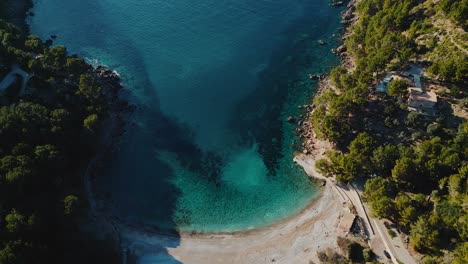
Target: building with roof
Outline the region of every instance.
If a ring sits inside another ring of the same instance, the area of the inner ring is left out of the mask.
[[[348,233],[350,232],[352,228],[356,218],[356,215],[351,213],[345,213],[341,220],[339,224],[339,230],[343,232]]]

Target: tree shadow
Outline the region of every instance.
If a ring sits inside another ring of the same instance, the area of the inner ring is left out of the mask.
[[[168,252],[168,248],[177,248],[180,243],[180,235],[178,231],[181,219],[176,215],[178,197],[182,194],[173,182],[177,173],[172,166],[160,157],[160,153],[178,153],[175,159],[182,164],[201,156],[198,149],[191,142],[190,131],[165,116],[158,108],[158,98],[148,79],[144,78],[139,84],[146,88],[144,92],[153,104],[150,106],[140,105],[131,118],[121,142],[119,150],[111,158],[111,163],[100,183],[101,193],[110,204],[114,221],[123,228],[119,230],[123,252],[124,263],[181,263]]]
[[[124,69],[131,69],[131,72],[122,72],[124,83],[128,76],[132,76],[134,80],[130,81],[126,88],[124,84],[125,97],[134,101],[133,94],[138,89],[146,98],[145,102],[136,101],[137,110],[130,114],[125,130],[114,152],[108,155],[101,171],[93,183],[93,194],[101,211],[110,227],[116,249],[120,254],[123,263],[182,263],[169,254],[167,249],[178,247],[180,243],[180,235],[178,231],[179,220],[176,215],[178,197],[182,195],[173,182],[176,173],[168,163],[159,157],[159,152],[183,153],[176,158],[182,162],[199,155],[198,150],[191,142],[190,131],[170,119],[159,110],[159,98],[149,79],[149,73],[143,62],[143,57],[135,43],[110,25],[99,24],[100,19],[91,17],[103,13],[96,10],[103,7],[94,1],[79,1],[76,8],[93,11],[86,20],[80,17],[80,13],[69,14],[69,19],[79,21],[81,28],[90,28],[86,33],[92,36],[92,43],[88,43],[90,36],[76,36],[74,45],[82,45],[93,50],[99,50],[113,45],[112,53],[118,50],[126,50],[125,56],[119,59],[117,65],[109,65],[117,69],[124,64]],[[49,32],[58,35],[58,39],[74,39],[69,36],[70,32]],[[86,257],[87,263],[102,263],[103,258],[93,259]],[[91,243],[85,247],[99,247],[97,243]],[[100,230],[96,230],[96,236],[100,236]],[[78,54],[89,58],[88,54]],[[86,251],[84,248],[75,252]],[[97,248],[92,251],[99,251]]]
[[[285,125],[286,118],[279,120],[285,112],[299,120],[304,111],[295,105],[293,109],[288,109],[287,103],[291,104],[291,98],[302,96],[308,99],[312,96],[317,83],[304,74],[304,70],[309,69],[310,73],[321,74],[329,71],[335,65],[340,61],[335,55],[330,56],[330,48],[337,46],[337,40],[330,36],[333,29],[339,26],[339,20],[329,14],[333,8],[319,3],[310,3],[310,10],[320,9],[325,11],[312,16],[306,12],[304,16],[297,18],[283,31],[286,41],[272,51],[270,63],[267,68],[258,73],[258,83],[254,90],[238,104],[230,121],[231,129],[235,130],[240,136],[243,144],[250,145],[254,142],[258,145],[258,150],[268,168],[270,175],[275,175],[279,165],[278,161],[282,158],[283,132],[288,126],[296,124]],[[302,142],[298,138],[293,144],[292,148],[299,148]],[[330,45],[320,45],[317,40],[325,40]],[[310,90],[305,96],[304,90]],[[316,64],[319,60],[322,64]],[[304,103],[309,104],[306,100]]]

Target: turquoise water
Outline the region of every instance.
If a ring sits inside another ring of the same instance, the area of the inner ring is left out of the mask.
[[[306,103],[314,92],[314,85],[308,78],[308,74],[325,72],[338,61],[329,51],[336,43],[331,34],[338,34],[339,10],[330,8],[328,0],[200,0],[196,1],[178,0],[50,0],[35,2],[35,15],[30,22],[32,32],[44,38],[54,35],[59,36],[55,44],[63,44],[72,52],[113,68],[121,73],[130,100],[138,105],[117,152],[110,159],[109,165],[98,179],[95,187],[96,195],[109,202],[115,215],[125,223],[157,229],[175,229],[187,231],[228,232],[256,228],[271,224],[299,212],[317,196],[317,188],[292,161],[294,146],[299,144],[294,134],[295,126],[284,121],[290,115],[297,116],[301,113],[297,106]],[[330,44],[322,47],[316,42],[321,38]]]

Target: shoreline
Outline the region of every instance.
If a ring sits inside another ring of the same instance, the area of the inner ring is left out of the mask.
[[[34,14],[30,10],[33,8],[34,4],[32,0],[6,0],[4,3],[5,10],[0,11],[0,15],[4,20],[17,26],[27,34],[29,34],[29,26],[26,20],[29,16]]]
[[[181,244],[174,247],[169,246],[166,253],[184,262],[192,263],[203,260],[203,263],[219,263],[216,256],[221,256],[218,260],[229,263],[269,263],[273,262],[286,263],[302,262],[307,259],[315,262],[319,262],[316,251],[320,249],[330,248],[337,250],[336,238],[347,235],[337,230],[338,225],[344,212],[349,209],[344,195],[333,184],[327,184],[323,187],[318,187],[318,195],[303,209],[298,213],[270,225],[249,230],[233,232],[223,232],[205,233],[177,231],[179,236],[155,232],[147,232],[139,228],[127,228],[123,225],[121,230],[123,239],[131,241],[139,241],[139,245],[126,248],[138,257],[148,254],[153,255],[151,249],[151,245],[170,245],[171,239],[176,239]],[[355,14],[356,0],[351,0],[342,14],[343,21],[347,21],[343,29],[342,40],[348,35],[350,23],[355,21]],[[334,53],[342,59],[340,65],[352,71],[354,64],[352,58],[341,48],[342,44]],[[273,251],[259,256],[257,251],[252,252],[251,247],[266,251],[273,246],[284,253],[284,249],[289,249],[286,256],[275,258]],[[297,240],[306,240],[310,239],[309,246],[318,246],[313,252],[310,248],[303,248],[299,254],[294,246]],[[317,227],[323,220],[334,227],[327,231],[321,230],[306,230],[305,227]],[[316,95],[324,92],[329,81],[329,76],[319,81]],[[305,117],[301,119],[298,129],[307,121],[307,117],[312,112],[307,108],[314,106],[302,106],[307,109]],[[328,142],[321,142],[321,147],[316,150],[325,150],[334,147]],[[309,176],[314,181],[328,183],[328,180],[316,175],[313,177]],[[275,246],[269,245],[272,243],[261,240],[269,233],[269,240],[278,241]],[[285,244],[280,242],[283,236],[292,238]],[[226,251],[236,252],[237,247],[243,249],[234,254]],[[306,144],[311,137],[307,137],[302,141]],[[235,249],[222,251],[228,247]],[[145,244],[148,248],[142,247],[140,243]],[[298,239],[299,234],[304,237]],[[297,253],[291,255],[292,250]],[[209,257],[204,259],[202,255]],[[263,262],[258,260],[265,258]],[[313,159],[318,159],[316,155]]]
[[[338,249],[336,241],[337,237],[347,235],[338,230],[338,225],[344,212],[349,209],[338,191],[330,183],[321,188],[317,183],[318,193],[304,209],[284,219],[269,225],[241,231],[227,232],[200,232],[175,230],[166,232],[149,229],[136,225],[127,225],[106,212],[101,210],[101,217],[111,225],[118,239],[125,258],[134,257],[138,258],[149,255],[161,257],[165,255],[169,255],[188,263],[200,261],[204,263],[219,263],[216,259],[229,263],[270,263],[275,260],[281,263],[293,263],[307,259],[318,263],[317,250],[329,248]],[[346,52],[338,52],[334,53],[342,59],[340,65],[352,65]],[[326,87],[329,77],[328,76],[318,84],[316,95],[322,93]],[[298,240],[304,241],[309,240],[308,247],[302,248],[300,253],[296,253]],[[343,21],[350,9],[354,11],[356,0],[351,0],[347,8],[342,14]],[[154,253],[152,249],[162,247],[168,251]],[[273,257],[276,251],[282,251],[288,255]],[[349,24],[343,28],[343,39],[348,33]],[[310,177],[318,183],[325,180],[318,177]],[[276,249],[265,254],[258,254],[262,252],[269,251],[272,247]],[[306,111],[306,116],[303,120],[309,115],[311,111]],[[265,262],[257,261],[265,257]],[[332,146],[325,144],[325,149]],[[258,248],[257,252],[251,249]],[[305,138],[305,144],[309,138]],[[316,247],[313,251],[310,247]],[[328,229],[324,230],[325,225]]]
[[[403,244],[399,237],[397,242],[389,234],[384,220],[376,218],[369,214],[370,210],[368,205],[362,201],[363,190],[351,183],[347,185],[337,183],[334,177],[328,178],[317,172],[315,165],[316,162],[325,156],[326,151],[336,149],[336,145],[328,141],[317,138],[310,120],[315,109],[314,102],[310,105],[306,107],[308,111],[305,115],[296,131],[303,140],[302,152],[294,157],[294,161],[303,168],[310,177],[322,179],[334,187],[333,189],[350,207],[354,213],[362,222],[362,226],[365,232],[367,242],[370,248],[374,253],[377,261],[390,261],[396,264],[401,262],[397,259],[403,257],[395,253],[393,244]],[[346,11],[343,12],[342,16],[345,27],[342,39],[344,41],[354,33],[350,28],[360,20],[356,11],[356,6],[360,0],[351,0]],[[341,59],[340,67],[345,69],[352,74],[356,67],[355,61],[352,55],[348,53],[347,46],[344,44],[334,51]],[[321,80],[317,91],[317,95],[321,95],[327,91],[336,89],[331,83],[330,76],[327,76]],[[403,255],[406,253],[405,259],[405,263],[416,263],[414,258],[408,251],[398,252]],[[394,245],[397,248],[404,248],[404,246]]]
[[[74,250],[94,258],[94,260],[107,257],[123,262],[122,254],[120,246],[120,240],[114,236],[109,236],[108,229],[112,227],[105,221],[93,213],[92,199],[88,196],[89,185],[87,180],[88,171],[92,170],[92,165],[99,161],[104,155],[113,149],[116,141],[123,132],[127,121],[126,115],[132,111],[132,107],[126,99],[120,95],[123,88],[117,73],[101,65],[93,66],[87,63],[84,72],[93,76],[97,83],[101,85],[102,90],[102,95],[106,103],[108,116],[103,120],[99,120],[99,125],[98,136],[100,136],[96,149],[90,153],[79,162],[77,167],[70,171],[79,183],[76,187],[71,188],[73,193],[83,200],[80,212],[76,214],[73,225],[76,230],[71,231],[60,228],[60,232],[76,235],[72,238],[77,244],[82,244],[87,245],[81,248],[68,248],[64,245],[65,251]],[[28,22],[28,17],[34,16],[33,10],[34,4],[32,0],[4,0],[0,6],[0,18],[9,23],[19,28],[24,36],[30,35],[30,28]],[[94,255],[93,251],[99,248],[103,251],[98,255]],[[56,237],[56,243],[63,243],[62,239]],[[53,43],[49,40],[42,40],[49,44]],[[65,191],[70,190],[64,187]],[[93,231],[98,229],[98,233]],[[110,141],[103,139],[110,139]]]
[[[272,226],[262,229],[251,230],[236,234],[191,235],[182,233],[180,237],[146,233],[139,230],[122,230],[122,238],[127,241],[138,241],[126,245],[129,251],[138,256],[151,256],[158,258],[168,253],[183,262],[191,263],[203,261],[202,263],[220,263],[216,260],[222,260],[227,263],[269,263],[274,260],[280,263],[297,263],[304,260],[317,261],[316,250],[327,248],[337,248],[336,237],[346,235],[339,231],[337,227],[344,212],[345,208],[333,192],[329,190],[324,190],[319,197],[300,213]],[[152,252],[152,248],[163,245],[169,252]],[[327,185],[325,189],[333,187]],[[279,252],[284,253],[279,256]],[[171,246],[174,243],[178,245]]]
[[[83,177],[85,183],[84,188],[89,202],[92,216],[95,223],[90,224],[97,227],[106,227],[108,233],[114,237],[115,246],[121,249],[125,249],[123,240],[128,239],[137,234],[140,241],[143,236],[146,240],[162,244],[166,244],[167,240],[178,239],[181,245],[176,248],[167,247],[168,252],[177,258],[184,259],[190,263],[197,259],[206,263],[218,263],[216,256],[223,258],[225,263],[227,259],[234,261],[231,263],[251,263],[254,259],[256,263],[260,263],[259,259],[265,257],[265,263],[275,260],[284,263],[293,263],[307,258],[317,262],[316,250],[328,247],[336,248],[336,239],[341,233],[336,229],[344,209],[340,201],[333,191],[327,190],[333,186],[319,187],[317,194],[306,207],[297,213],[270,225],[243,231],[219,233],[197,233],[178,231],[179,237],[165,234],[147,233],[142,228],[128,229],[107,215],[106,211],[97,212],[99,200],[96,200],[92,191],[92,181],[105,159],[106,155],[114,149],[120,136],[119,131],[123,134],[125,119],[124,115],[129,112],[111,112],[109,118],[103,126],[103,137],[111,141],[101,141],[97,153],[89,162]],[[284,252],[288,256],[276,256],[279,252]],[[141,249],[128,247],[129,251]],[[319,85],[317,94],[323,86]],[[120,254],[125,254],[125,250],[121,250]],[[325,225],[328,231],[322,230]],[[302,245],[308,240],[307,246]],[[204,260],[205,255],[209,258]],[[252,248],[258,249],[254,252]],[[311,249],[317,245],[316,249]],[[97,230],[101,232],[107,231]],[[223,252],[225,248],[227,252]]]
[[[273,223],[256,227],[249,229],[237,231],[222,231],[218,232],[216,231],[212,232],[208,231],[193,231],[173,230],[161,231],[149,228],[148,227],[145,231],[144,227],[140,227],[135,225],[119,223],[120,224],[116,224],[121,227],[120,229],[129,231],[134,232],[143,232],[147,235],[175,237],[197,238],[202,239],[209,239],[215,237],[242,237],[248,235],[253,235],[264,232],[268,230],[274,229],[275,227],[280,226],[304,214],[309,210],[313,209],[316,203],[319,203],[324,194],[324,187],[317,187],[317,195],[311,199],[311,201],[304,208],[297,212],[283,219],[276,221]]]
[[[326,150],[332,149],[336,148],[334,144],[328,141],[323,140],[319,140],[316,136],[310,121],[312,114],[315,109],[315,105],[312,101],[309,105],[300,106],[306,110],[303,116],[299,121],[296,130],[297,135],[302,141],[302,150],[298,153],[311,157],[314,161],[321,159],[324,155]],[[349,30],[352,25],[357,22],[356,6],[359,0],[350,0],[345,10],[341,14],[342,22],[343,26],[341,39],[343,43],[347,37],[354,33]],[[351,72],[355,69],[355,64],[354,59],[350,56],[344,43],[342,45],[331,51],[341,59],[339,66],[342,67]],[[319,79],[317,86],[317,90],[314,97],[321,95],[329,89],[333,89],[331,84],[329,75],[325,75],[324,77]],[[324,178],[318,177],[319,180]],[[295,159],[297,155],[296,156],[292,159]]]
[[[115,223],[109,219],[107,215],[99,211],[96,203],[97,201],[92,190],[93,182],[100,170],[106,163],[106,157],[116,150],[120,138],[125,131],[128,124],[129,117],[136,108],[123,98],[122,100],[121,92],[124,88],[120,81],[120,76],[114,71],[102,65],[98,65],[91,70],[100,83],[104,91],[105,96],[109,103],[108,115],[106,119],[102,121],[99,136],[99,143],[94,154],[84,167],[81,174],[83,183],[82,190],[88,204],[88,221],[82,224],[85,227],[91,227],[96,230],[90,234],[94,237],[104,236],[109,239],[109,242],[122,259],[120,235]]]

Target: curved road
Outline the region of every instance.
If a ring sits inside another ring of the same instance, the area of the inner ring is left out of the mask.
[[[383,242],[386,250],[391,255],[391,260],[394,264],[398,264],[402,263],[407,264],[418,264],[409,253],[400,237],[391,238],[386,229],[382,220],[371,217],[366,213],[370,210],[362,201],[360,197],[363,194],[353,186],[338,185],[331,181],[331,179],[325,177],[316,171],[315,166],[315,160],[307,155],[301,154],[293,158],[295,162],[302,167],[309,176],[312,177],[324,180],[329,184],[337,188],[333,188],[340,196],[354,205],[359,216],[364,220],[366,231],[370,240],[379,240]],[[382,259],[384,260],[388,258],[381,252],[374,252]]]
[[[30,75],[20,68],[18,64],[14,64],[11,71],[0,83],[0,91],[2,91],[9,87],[15,80],[15,75],[17,74],[21,76],[22,76],[22,86],[20,91],[20,95],[23,95],[26,89],[27,83],[29,81]]]

